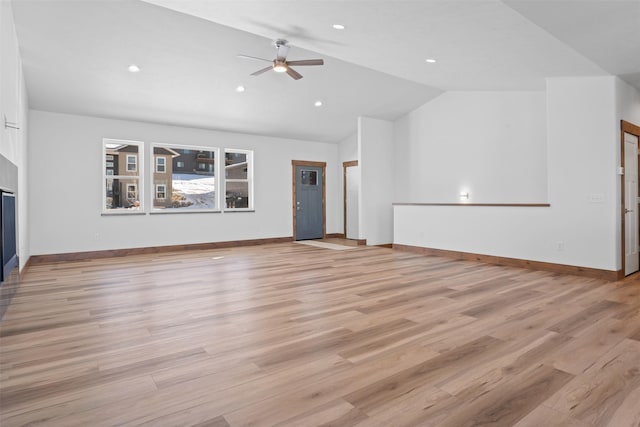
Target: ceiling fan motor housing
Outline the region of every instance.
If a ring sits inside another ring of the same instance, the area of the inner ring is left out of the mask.
[[[288,41],[284,39],[276,39],[273,44],[274,44],[275,47],[278,48],[282,46],[286,46],[288,43]]]

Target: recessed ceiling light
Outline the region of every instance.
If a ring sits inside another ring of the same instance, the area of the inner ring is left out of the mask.
[[[431,58],[427,58],[425,61],[428,63],[434,63],[438,62],[436,60]]]
[[[132,64],[128,66],[128,71],[132,73],[136,73],[140,71],[140,69],[137,65],[133,64]]]
[[[237,86],[235,90],[240,93],[245,91],[245,87],[241,85],[240,85],[238,86]]]
[[[345,28],[345,26],[341,24],[333,24],[332,27],[337,30],[344,30]]]
[[[313,104],[317,107],[319,107],[323,105],[322,101],[319,100],[317,101]]]

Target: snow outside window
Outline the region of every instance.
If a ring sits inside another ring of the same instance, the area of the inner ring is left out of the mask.
[[[165,158],[163,177],[152,176],[156,191],[153,203],[153,211],[161,212],[217,211],[219,209],[218,174],[219,148],[156,144],[152,147],[154,157],[156,161],[156,173],[160,173],[158,159]],[[163,188],[164,186],[164,197],[160,197]]]

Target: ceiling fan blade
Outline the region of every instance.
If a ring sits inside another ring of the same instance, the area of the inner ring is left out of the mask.
[[[240,54],[236,56],[239,58],[255,60],[259,60],[263,61],[272,62],[272,60],[270,60],[262,58],[246,55],[244,55]]]
[[[285,44],[281,44],[277,46],[277,60],[283,62],[281,61],[285,61],[289,50],[289,46]]]
[[[323,59],[311,59],[309,60],[301,60],[287,61],[287,65],[304,66],[320,65],[324,65]]]
[[[294,79],[297,80],[301,79],[303,76],[296,71],[290,67],[287,67],[286,73]]]
[[[272,69],[274,67],[270,66],[263,69],[262,69],[250,74],[252,76],[257,76],[266,72]]]

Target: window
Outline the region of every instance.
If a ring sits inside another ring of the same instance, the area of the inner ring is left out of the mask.
[[[129,172],[133,172],[137,171],[137,155],[126,155],[127,169],[125,169]]]
[[[126,185],[126,196],[128,199],[137,200],[137,185],[134,183],[129,183],[127,184]]]
[[[156,172],[158,172],[158,159],[162,158],[166,159],[164,163],[164,177],[152,177],[155,187],[155,196],[153,202],[153,211],[178,212],[201,210],[201,211],[211,211],[219,209],[216,172],[219,152],[217,148],[193,147],[159,144],[154,144],[152,149],[156,162]]]
[[[166,185],[164,184],[157,184],[156,187],[156,193],[155,198],[159,200],[163,200],[166,199]]]
[[[166,171],[166,157],[160,156],[156,156],[156,172],[159,173],[165,173]]]
[[[186,146],[169,144],[151,144],[150,152],[151,158],[145,165],[143,142],[122,140],[104,139],[102,159],[103,197],[103,213],[126,213],[132,210],[145,211],[143,190],[152,191],[151,196],[147,196],[147,202],[151,202],[151,209],[155,212],[215,211],[240,211],[253,210],[253,151],[228,148],[221,157],[220,149],[211,147]],[[304,178],[311,184],[317,182],[318,178],[312,173]],[[147,175],[148,183],[144,183],[145,166],[150,169]],[[219,174],[224,160],[224,176]],[[221,181],[224,191],[219,191]]]
[[[253,209],[253,183],[252,162],[253,152],[244,150],[235,150],[227,149],[225,153],[225,210],[231,211],[236,210],[249,210]]]
[[[141,192],[143,187],[141,183],[143,159],[143,142],[106,139],[103,142],[103,209],[103,213],[125,213],[131,210],[142,209],[143,198]]]
[[[301,184],[306,185],[314,185],[312,186],[318,185],[317,175],[317,171],[311,170],[301,170]]]

